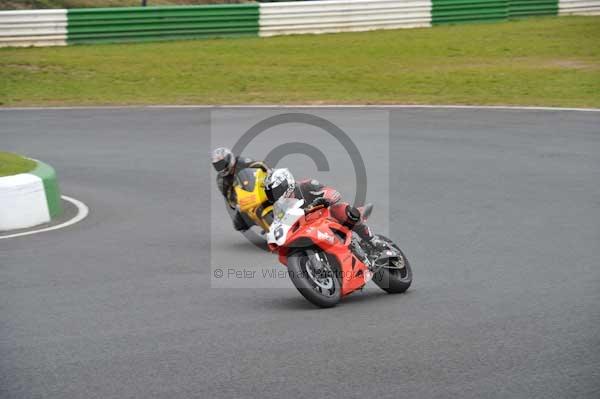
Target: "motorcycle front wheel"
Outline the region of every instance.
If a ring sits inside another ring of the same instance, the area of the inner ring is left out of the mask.
[[[393,241],[382,235],[377,235],[378,239],[385,241],[394,250],[400,255],[396,261],[378,270],[374,275],[372,281],[385,291],[393,294],[405,292],[412,284],[412,270],[408,260],[402,251]]]
[[[328,308],[337,305],[341,298],[341,286],[338,272],[336,266],[331,264],[324,253],[317,249],[308,248],[294,252],[288,256],[288,272],[293,284],[298,290],[308,301],[317,306],[323,308]]]

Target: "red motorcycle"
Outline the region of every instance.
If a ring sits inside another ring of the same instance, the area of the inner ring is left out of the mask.
[[[267,240],[270,250],[278,252],[280,262],[288,267],[288,273],[294,285],[307,300],[320,307],[334,307],[342,297],[362,288],[368,281],[372,280],[387,293],[401,293],[406,291],[412,283],[412,273],[410,265],[400,248],[389,239],[379,234],[374,237],[384,243],[386,247],[373,254],[368,245],[354,232],[330,216],[328,207],[319,206],[305,210],[301,208],[305,201],[291,198],[279,200],[274,207],[274,219],[267,235]]]

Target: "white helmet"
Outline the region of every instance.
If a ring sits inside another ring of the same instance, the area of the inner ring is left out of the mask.
[[[296,186],[294,177],[287,168],[281,168],[279,169],[275,169],[269,174],[265,180],[265,191],[269,200],[274,202],[281,198],[288,198],[292,197]]]
[[[213,150],[211,157],[212,162],[213,166],[220,176],[225,176],[230,174],[233,172],[235,165],[235,157],[231,150],[224,147],[220,147]]]

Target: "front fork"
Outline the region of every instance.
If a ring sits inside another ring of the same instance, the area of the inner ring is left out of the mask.
[[[315,274],[318,279],[322,279],[333,278],[333,271],[327,257],[323,252],[308,249],[306,253],[308,257],[308,263],[307,267],[310,267]]]
[[[321,252],[312,250],[306,250],[306,253],[308,256],[309,261],[314,270],[318,272],[321,272],[324,266],[324,265],[328,265],[328,261],[325,256],[324,260]]]

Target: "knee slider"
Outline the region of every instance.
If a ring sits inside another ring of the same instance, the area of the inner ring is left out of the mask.
[[[346,223],[347,227],[351,228],[360,221],[361,216],[360,211],[356,208],[352,206],[348,205],[345,211],[347,219]]]

